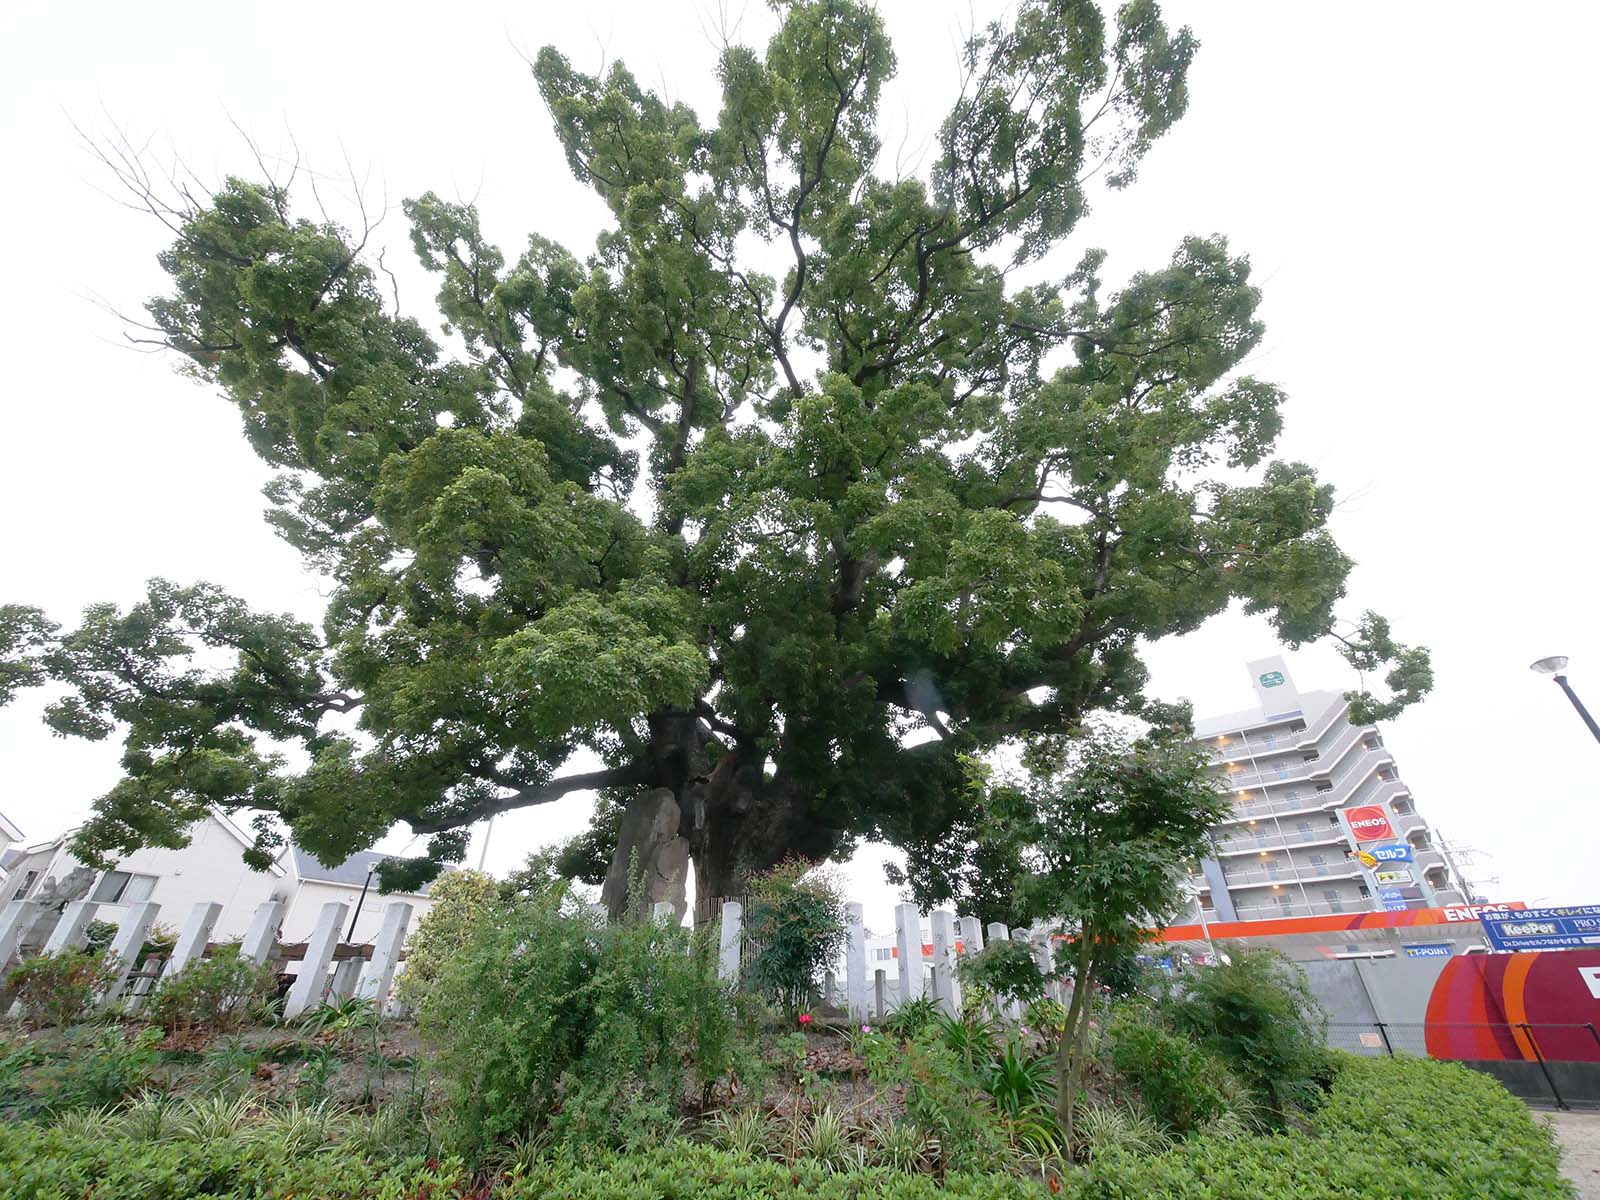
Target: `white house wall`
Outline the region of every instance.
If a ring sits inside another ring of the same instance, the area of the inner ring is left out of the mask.
[[[143,848],[118,861],[115,870],[156,877],[157,881],[149,899],[161,905],[160,923],[177,929],[196,902],[220,902],[224,908],[211,936],[213,941],[226,941],[244,937],[255,907],[270,898],[286,895],[289,880],[273,871],[256,871],[243,864],[243,847],[237,838],[213,819],[204,820],[193,829],[190,844],[182,849]],[[120,904],[100,904],[96,918],[119,923],[130,906]]]
[[[355,919],[354,936],[349,938],[350,925],[348,917],[340,940],[362,944],[372,942],[381,928],[384,909],[393,898],[413,905],[411,930],[431,908],[433,902],[425,896],[405,895],[391,897],[380,893],[375,880],[362,903],[360,886],[302,879],[283,919],[283,941],[291,943],[305,941],[310,937],[323,906],[331,902],[346,903]],[[356,916],[357,902],[361,903],[361,912]]]

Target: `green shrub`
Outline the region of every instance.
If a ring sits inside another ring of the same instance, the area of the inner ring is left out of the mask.
[[[940,1018],[940,1011],[937,1002],[929,996],[919,996],[898,1005],[880,1024],[880,1028],[899,1037],[908,1039],[916,1037],[925,1030],[934,1026]]]
[[[1114,1017],[1108,1031],[1112,1062],[1120,1076],[1133,1086],[1153,1114],[1178,1133],[1190,1133],[1220,1116],[1230,1108],[1230,1081],[1222,1064],[1188,1037],[1163,1027],[1146,1008],[1126,1004]]]
[[[524,900],[501,902],[487,908],[470,941],[443,964],[422,1008],[421,1025],[439,1073],[449,1091],[460,1144],[478,1154],[499,1139],[549,1129],[557,1139],[617,1145],[654,1139],[673,1126],[688,1086],[705,1093],[744,1059],[733,995],[717,978],[713,946],[680,928],[652,923],[612,924],[590,906],[566,903],[558,890]]]
[[[446,961],[469,941],[483,914],[498,901],[501,889],[493,877],[485,873],[471,870],[458,870],[445,873],[435,880],[430,890],[432,905],[407,940],[404,968],[396,978],[393,989],[395,998],[414,1011],[420,1010],[428,991]]]
[[[116,1028],[98,1030],[98,1036],[89,1045],[73,1045],[61,1062],[40,1073],[37,1094],[42,1107],[55,1111],[112,1104],[143,1090],[162,1058],[155,1046],[160,1039],[158,1031],[147,1029],[135,1032]]]
[[[1343,1057],[1338,1063],[1329,1101],[1311,1118],[1310,1136],[1296,1133],[1224,1138],[1198,1136],[1170,1153],[1143,1157],[1125,1153],[1107,1153],[1073,1176],[1065,1194],[1077,1200],[1127,1200],[1131,1197],[1248,1197],[1252,1200],[1297,1200],[1309,1196],[1356,1200],[1380,1197],[1411,1200],[1570,1200],[1573,1191],[1559,1176],[1559,1156],[1550,1132],[1492,1078],[1453,1063],[1407,1058],[1368,1060]]]
[[[770,1002],[792,1013],[807,1006],[817,974],[837,957],[845,937],[844,905],[835,883],[805,862],[793,859],[750,881],[743,921],[753,949],[744,971],[748,984]]]
[[[14,991],[27,1019],[35,1023],[51,1026],[64,1026],[84,1018],[91,1012],[98,995],[109,987],[117,971],[104,950],[68,949],[52,953],[35,955],[13,968],[6,977],[6,990]]]
[[[469,1181],[459,1161],[436,1162],[417,1157],[371,1162],[356,1148],[335,1144],[316,1154],[307,1154],[276,1138],[197,1140],[182,1135],[174,1122],[172,1136],[163,1140],[146,1140],[15,1123],[0,1127],[0,1200],[41,1200],[46,1197],[82,1197],[97,1200],[188,1200],[203,1197],[245,1197],[262,1200],[316,1197],[320,1200],[354,1200],[369,1197],[446,1197],[462,1194]]]
[[[985,1169],[999,1161],[1005,1141],[1004,1126],[982,1086],[981,1076],[945,1043],[944,1030],[935,1022],[901,1045],[886,1037],[867,1038],[863,1046],[869,1074],[881,1088],[893,1089],[902,1098],[906,1121],[920,1130],[938,1147],[940,1168]]]
[[[963,955],[956,970],[965,988],[975,987],[985,993],[1002,1001],[1013,1001],[1026,1006],[1043,997],[1045,980],[1039,969],[1031,947],[1015,940],[1000,940],[991,942],[976,954]]]
[[[1160,1007],[1168,1020],[1226,1063],[1232,1072],[1250,1089],[1259,1105],[1279,1123],[1291,1108],[1311,1109],[1321,1102],[1331,1081],[1331,1066],[1325,1043],[1326,1021],[1299,968],[1270,949],[1233,951],[1231,963],[1194,969],[1179,976],[1170,998]]]
[[[169,1034],[202,1031],[228,1034],[259,1018],[268,1008],[275,992],[275,974],[270,966],[241,957],[238,945],[225,945],[208,957],[197,959],[169,978],[163,978],[149,1003],[145,1014]]]
[[[1008,1174],[946,1174],[941,1180],[885,1166],[838,1166],[808,1158],[785,1164],[676,1140],[639,1154],[578,1159],[560,1158],[534,1163],[523,1178],[505,1183],[494,1193],[498,1200],[614,1200],[618,1197],[690,1198],[697,1200],[764,1200],[775,1197],[804,1197],[828,1200],[1037,1200],[1045,1194],[1039,1183]]]

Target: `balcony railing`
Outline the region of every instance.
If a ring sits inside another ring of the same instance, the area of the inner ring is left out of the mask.
[[[1261,817],[1322,810],[1337,806],[1384,803],[1398,796],[1409,795],[1409,786],[1399,779],[1381,780],[1371,794],[1362,796],[1353,793],[1345,797],[1336,789],[1297,795],[1292,794],[1278,798],[1236,804],[1232,814],[1218,824],[1229,824]]]
[[[1294,779],[1302,779],[1327,771],[1334,764],[1342,762],[1352,749],[1360,746],[1361,742],[1370,732],[1363,727],[1350,726],[1314,760],[1288,764],[1266,769],[1257,768],[1223,771],[1216,778],[1233,788],[1259,786]],[[1368,749],[1373,753],[1386,752],[1382,745]]]
[[[1217,839],[1214,844],[1219,853],[1248,852],[1252,850],[1347,841],[1343,825],[1330,823],[1323,828],[1306,831],[1293,830],[1277,831],[1265,831],[1223,839]]]
[[[1463,905],[1467,903],[1466,899],[1460,891],[1452,887],[1433,889],[1433,900],[1437,906],[1450,906]]]
[[[1418,869],[1424,871],[1436,868],[1445,868],[1447,864],[1442,853],[1436,849],[1429,847],[1414,849],[1414,859]]]
[[[1295,901],[1279,904],[1240,907],[1236,910],[1241,920],[1254,920],[1290,916],[1325,915],[1372,911],[1371,903],[1363,899],[1354,899],[1347,901]]]
[[[1347,705],[1336,703],[1328,708],[1316,724],[1298,732],[1253,736],[1241,732],[1227,736],[1229,741],[1223,746],[1216,746],[1213,736],[1202,741],[1214,761],[1226,761],[1249,756],[1257,750],[1269,753],[1292,747],[1307,746],[1322,738],[1333,725],[1347,715]]]
[[[1391,824],[1395,831],[1402,836],[1414,831],[1428,828],[1427,822],[1418,814],[1414,812],[1407,813],[1391,813]]]
[[[1230,887],[1269,883],[1291,883],[1302,880],[1330,878],[1355,878],[1361,875],[1361,865],[1353,861],[1322,864],[1294,864],[1285,869],[1258,868],[1224,872],[1224,877]]]

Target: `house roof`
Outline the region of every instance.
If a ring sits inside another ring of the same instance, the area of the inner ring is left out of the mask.
[[[328,866],[313,854],[292,842],[286,854],[291,858],[295,872],[302,880],[339,884],[359,888],[366,883],[369,875],[378,864],[396,856],[374,851],[359,851],[335,866]],[[427,896],[432,884],[425,884],[418,890],[402,894]],[[375,874],[372,881],[377,882]]]
[[[0,834],[13,842],[20,842],[24,838],[21,830],[0,812]]]

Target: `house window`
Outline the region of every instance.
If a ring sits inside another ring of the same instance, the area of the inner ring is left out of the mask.
[[[1340,892],[1336,889],[1324,889],[1322,892],[1323,898],[1330,903],[1337,903],[1341,898]]]
[[[90,900],[99,903],[136,903],[149,899],[157,877],[111,870],[103,874]]]
[[[39,877],[39,870],[30,870],[25,875],[19,888],[13,895],[12,899],[21,899],[25,897]]]
[[[1315,866],[1320,866],[1325,865],[1326,861],[1325,855],[1321,854],[1314,854],[1310,855],[1310,863]]]

